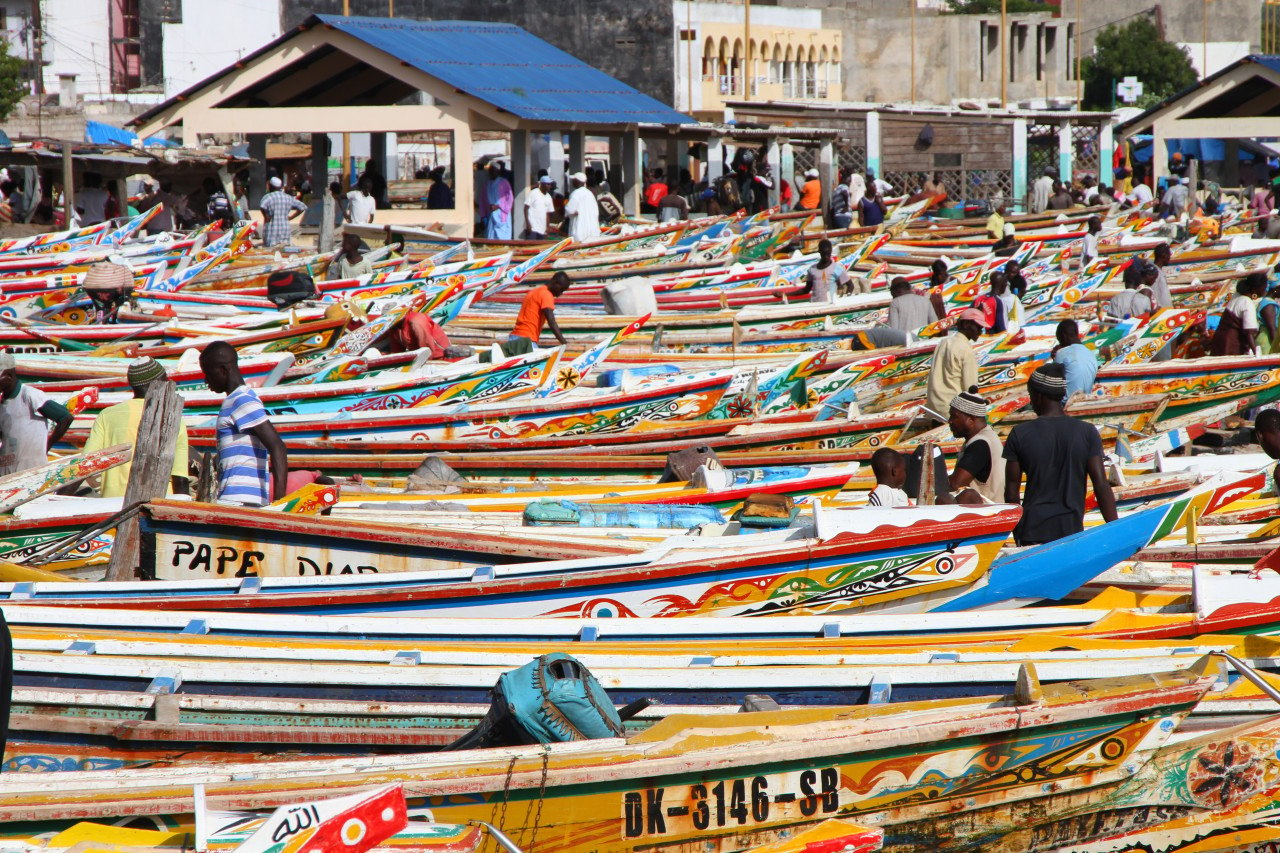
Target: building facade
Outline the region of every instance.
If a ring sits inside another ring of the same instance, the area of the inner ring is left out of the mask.
[[[1206,9],[1206,0],[1159,0],[1149,5],[1057,0],[1057,12],[1007,15],[1002,29],[1000,15],[948,15],[941,0],[753,0],[753,6],[767,4],[798,10],[821,10],[824,27],[840,29],[844,37],[842,80],[846,100],[898,103],[953,104],[968,100],[995,101],[1003,95],[1011,104],[1064,107],[1078,97],[1077,58],[1091,53],[1096,35],[1110,24],[1123,24],[1137,15],[1151,15],[1166,40],[1186,47],[1196,68],[1206,63],[1209,74],[1259,46],[1262,5],[1254,0],[1214,0]]]
[[[675,39],[675,108],[707,120],[718,121],[725,117],[725,101],[734,99],[837,101],[842,100],[842,34],[838,28],[824,27],[821,12],[815,9],[794,9],[737,2],[698,2],[678,0],[672,4]]]

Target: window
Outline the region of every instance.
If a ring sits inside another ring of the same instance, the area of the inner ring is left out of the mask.
[[[985,81],[993,79],[998,75],[1000,42],[999,29],[997,25],[980,22],[979,44],[980,56],[980,80]]]
[[[1076,28],[1074,24],[1068,24],[1066,36],[1066,79],[1071,80],[1076,79],[1076,54],[1078,49]]]
[[[141,86],[140,33],[139,0],[111,0],[109,10],[110,41],[109,45],[111,89],[115,93],[125,93]]]

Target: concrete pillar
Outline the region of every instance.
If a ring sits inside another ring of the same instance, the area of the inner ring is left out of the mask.
[[[665,142],[665,154],[664,173],[678,184],[681,166],[681,151],[680,140],[673,134],[669,134]]]
[[[387,181],[398,179],[398,168],[395,135],[384,132],[369,133],[370,158],[377,166],[380,172]],[[379,209],[390,206],[386,198],[376,199]]]
[[[1022,206],[1024,213],[1031,207],[1027,203],[1028,181],[1027,136],[1027,119],[1018,118],[1012,121],[1012,186],[1013,204]]]
[[[76,81],[77,73],[58,73],[59,87],[58,107],[71,110],[78,106],[78,95]]]
[[[767,142],[766,160],[769,165],[773,181],[773,186],[768,192],[768,206],[777,207],[781,202],[781,191],[783,176],[780,153],[781,141],[778,137],[771,137]]]
[[[708,184],[712,183],[724,174],[724,159],[725,149],[723,137],[710,137],[707,142],[707,161],[705,168]]]
[[[1099,151],[1099,174],[1098,179],[1100,184],[1109,185],[1114,181],[1113,163],[1114,147],[1113,127],[1109,124],[1105,124],[1100,128],[1098,145]],[[1132,164],[1127,164],[1128,169],[1132,172]]]
[[[1073,177],[1073,160],[1072,125],[1069,120],[1063,120],[1059,125],[1058,131],[1059,169],[1060,180],[1065,183],[1071,181]]]
[[[624,180],[622,172],[622,162],[624,158],[623,143],[623,134],[612,134],[608,138],[609,161],[606,178],[614,195],[621,200]]]
[[[513,201],[512,216],[512,236],[518,240],[525,230],[526,223],[524,206],[529,197],[532,175],[529,135],[528,131],[516,130],[511,132],[510,139]]]
[[[127,219],[128,194],[127,187],[127,181],[124,177],[120,177],[108,182],[109,191],[116,197],[120,205],[121,217]]]
[[[640,154],[640,142],[638,132],[629,131],[621,137],[621,150],[620,171],[621,183],[618,196],[627,215],[634,216],[639,215],[642,186],[642,170]]]
[[[571,173],[582,171],[585,165],[585,134],[581,131],[570,131],[568,135],[568,155],[566,171]]]
[[[819,178],[821,186],[821,210],[824,223],[828,220],[829,209],[835,180],[834,161],[835,163],[834,144],[833,140],[826,140],[821,143],[819,150],[818,162]]]
[[[1224,156],[1220,184],[1225,187],[1235,187],[1240,185],[1239,172],[1239,141],[1235,139],[1226,139],[1224,147]]]
[[[310,166],[312,178],[312,184],[313,196],[322,197],[327,191],[329,182],[328,171],[329,149],[329,135],[325,133],[310,133],[310,139],[312,152]]]
[[[566,175],[568,171],[566,159],[567,151],[563,135],[560,131],[551,132],[548,144],[548,155],[549,161],[548,172],[563,193],[567,190]]]
[[[473,169],[472,139],[468,128],[463,127],[453,132],[453,149],[452,153],[455,208],[463,218],[463,222],[457,226],[460,232],[457,236],[470,236],[472,232],[472,221],[474,217],[475,191]]]
[[[267,136],[263,134],[248,134],[248,156],[251,162],[248,169],[249,173],[249,184],[247,190],[247,199],[250,209],[256,209],[262,197],[266,191],[266,162]]]
[[[881,169],[881,150],[880,117],[877,111],[867,112],[866,119],[866,158],[867,168],[875,174],[877,178],[884,179]]]
[[[789,141],[780,143],[779,150],[779,170],[781,179],[792,183],[794,188],[795,169],[794,154],[794,150],[791,143]],[[781,183],[779,183],[779,190],[781,187]]]
[[[1167,142],[1163,126],[1158,122],[1153,124],[1151,130],[1152,138],[1152,150],[1153,154],[1151,163],[1153,191],[1159,200],[1160,195],[1159,180],[1168,174],[1168,157]]]

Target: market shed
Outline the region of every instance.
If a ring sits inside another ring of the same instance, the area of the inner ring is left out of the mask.
[[[1192,86],[1118,126],[1117,133],[1126,138],[1149,133],[1153,138],[1152,170],[1156,180],[1168,173],[1167,140],[1207,139],[1225,139],[1228,148],[1224,162],[1236,163],[1239,140],[1273,139],[1280,135],[1280,55],[1249,55],[1209,76]],[[1230,185],[1236,184],[1235,176],[1224,175],[1223,180]]]
[[[375,161],[385,158],[387,132],[450,133],[456,207],[431,213],[450,230],[467,231],[473,222],[472,133],[477,131],[509,133],[517,232],[522,228],[523,198],[532,180],[530,137],[550,133],[568,140],[566,158],[570,170],[583,168],[585,136],[602,136],[610,139],[610,159],[621,166],[620,196],[629,212],[637,212],[641,187],[639,125],[674,127],[694,121],[513,25],[465,21],[437,21],[313,15],[299,26],[218,73],[141,115],[132,125],[138,136],[151,136],[167,128],[179,128],[186,147],[198,146],[200,135],[246,134],[253,159],[262,164],[268,135],[311,132],[314,165],[327,164],[327,133],[371,133]],[[262,166],[255,168],[251,200],[263,191],[264,174]]]

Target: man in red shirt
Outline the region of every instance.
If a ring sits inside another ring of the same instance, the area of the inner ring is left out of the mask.
[[[506,344],[502,347],[505,354],[509,356],[530,352],[538,343],[543,326],[547,326],[561,345],[568,344],[557,323],[554,312],[556,298],[569,288],[571,282],[565,272],[560,271],[555,273],[548,285],[541,285],[530,290],[523,300],[515,324]]]

